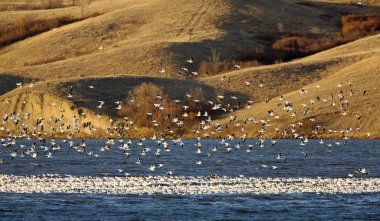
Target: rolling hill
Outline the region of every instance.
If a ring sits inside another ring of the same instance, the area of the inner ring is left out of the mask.
[[[305,84],[290,92],[280,93],[277,97],[274,92],[269,102],[260,102],[253,105],[248,109],[241,109],[235,113],[237,123],[248,122],[245,127],[246,131],[240,133],[241,135],[248,132],[254,137],[259,136],[259,130],[265,128],[265,137],[290,137],[282,135],[284,130],[291,131],[292,125],[296,125],[297,134],[305,134],[311,137],[326,137],[333,138],[346,136],[360,138],[369,137],[374,138],[379,136],[380,114],[378,101],[380,97],[380,65],[379,61],[380,55],[379,50],[380,36],[377,35],[348,44],[298,61],[287,65],[302,65],[303,72],[314,72],[318,77],[310,83]],[[260,76],[262,70],[252,69],[242,73],[229,73],[231,78],[243,75],[247,78]],[[330,61],[345,60],[343,67],[338,61],[334,65],[312,70],[319,60],[325,61],[326,58]],[[292,103],[293,109],[288,111],[284,109],[286,102]],[[287,68],[275,66],[267,71],[278,68],[283,72],[287,72]],[[240,131],[238,126],[229,129],[233,131]],[[226,123],[230,119],[225,119],[216,123]],[[260,93],[257,88],[256,94]],[[267,88],[273,91],[274,88]],[[316,133],[312,133],[313,129]]]
[[[13,113],[21,114],[30,113],[29,125],[41,117],[45,119],[58,118],[62,121],[71,121],[75,115],[81,123],[97,121],[93,126],[98,132],[90,134],[84,131],[77,133],[83,137],[106,137],[105,131],[123,121],[117,117],[114,102],[126,99],[131,89],[143,82],[151,82],[161,87],[173,99],[181,99],[194,88],[201,88],[207,101],[223,93],[227,101],[234,95],[244,104],[250,99],[254,102],[250,109],[243,106],[236,113],[221,115],[214,123],[227,124],[230,115],[236,115],[235,125],[222,133],[212,135],[222,137],[229,133],[239,136],[246,134],[252,137],[262,137],[256,132],[264,127],[266,137],[287,137],[275,130],[289,130],[289,125],[300,123],[305,126],[297,129],[300,133],[313,137],[343,137],[351,127],[350,137],[364,137],[371,131],[370,137],[380,137],[379,106],[379,77],[380,35],[368,37],[307,57],[284,63],[247,68],[217,75],[194,77],[180,69],[185,67],[192,71],[197,71],[201,62],[210,60],[212,49],[219,52],[221,59],[234,59],[242,53],[254,49],[263,49],[275,39],[286,33],[304,33],[332,35],[340,29],[339,25],[342,15],[353,13],[380,13],[379,3],[369,1],[363,6],[352,5],[347,1],[264,1],[196,0],[192,1],[176,0],[123,0],[119,1],[97,0],[90,4],[34,10],[14,10],[0,12],[0,23],[3,30],[17,27],[21,20],[35,21],[70,16],[75,22],[58,27],[13,43],[0,49],[0,101],[2,106],[0,116]],[[53,120],[45,125],[46,135],[59,136],[57,123]],[[285,100],[292,103],[296,117],[287,116],[288,112],[284,113],[283,107]],[[136,127],[130,137],[142,136],[150,130]],[[104,109],[100,110],[95,107],[100,99],[107,101]],[[75,86],[73,97],[67,97],[69,86]],[[281,116],[277,119],[268,115],[268,109]],[[339,110],[339,104],[349,99],[349,105]],[[342,88],[345,96],[344,100],[336,100]],[[308,109],[308,115],[301,115],[305,102]],[[263,125],[249,118],[271,122]],[[24,88],[16,88],[17,82],[24,82]],[[320,130],[317,134],[310,133],[317,125]],[[0,5],[10,5],[9,1],[1,0]],[[244,123],[245,131],[236,132]],[[194,58],[194,63],[185,62],[190,58]],[[95,86],[95,90],[88,90],[89,85]],[[301,95],[300,88],[309,92]],[[352,88],[354,95],[347,95]],[[61,120],[63,109],[66,114]],[[265,87],[257,87],[261,82]],[[351,89],[347,83],[353,83]],[[362,96],[364,89],[368,93]],[[342,82],[344,86],[336,87]],[[33,87],[27,86],[33,82]]]

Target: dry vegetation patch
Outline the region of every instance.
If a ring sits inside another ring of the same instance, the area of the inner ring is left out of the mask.
[[[342,35],[346,38],[358,38],[377,33],[380,31],[380,14],[351,14],[342,17]]]
[[[95,13],[83,18],[77,18],[70,16],[65,16],[53,18],[36,20],[30,21],[24,18],[19,20],[16,24],[14,28],[0,31],[0,48],[25,39],[42,33],[61,26],[69,24],[86,19],[91,17],[95,17],[99,15],[99,13]]]
[[[54,9],[68,7],[78,6],[88,4],[86,5],[90,4],[95,0],[43,0],[39,1],[30,1],[22,2],[12,1],[8,2],[0,3],[0,11],[18,11],[37,10],[41,10]]]

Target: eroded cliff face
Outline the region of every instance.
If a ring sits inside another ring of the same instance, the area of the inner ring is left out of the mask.
[[[50,94],[37,92],[25,91],[27,92],[15,93],[9,96],[6,95],[0,98],[0,114],[2,118],[0,136],[20,136],[23,134],[45,137],[65,137],[70,134],[76,137],[97,137],[106,136],[107,128],[111,128],[114,122],[111,122],[109,117],[97,115],[87,109],[75,107],[71,102]]]

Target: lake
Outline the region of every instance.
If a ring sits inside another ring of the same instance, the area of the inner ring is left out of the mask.
[[[101,151],[101,147],[105,145],[106,140],[86,140],[86,151],[81,154],[67,143],[58,140],[54,142],[61,144],[61,149],[55,152],[50,159],[46,156],[38,141],[17,140],[18,155],[12,160],[11,154],[16,149],[15,145],[7,148],[1,146],[0,157],[5,160],[0,166],[0,174],[27,175],[56,174],[62,175],[107,177],[112,176],[170,176],[167,172],[174,176],[208,176],[212,175],[232,177],[264,177],[274,178],[278,177],[291,178],[303,177],[312,178],[344,178],[353,173],[355,177],[376,178],[380,177],[380,140],[347,140],[346,144],[341,140],[325,140],[323,145],[316,140],[311,140],[305,145],[300,145],[300,140],[277,140],[277,144],[273,146],[270,140],[264,141],[264,147],[259,147],[256,140],[246,140],[243,144],[241,140],[225,141],[231,144],[227,147],[218,140],[202,140],[200,147],[195,146],[196,140],[184,140],[184,146],[170,144],[167,152],[155,141],[147,140],[140,146],[137,140],[133,140],[127,155],[120,149],[118,140],[108,151]],[[271,194],[255,195],[251,194],[189,195],[164,194],[150,195],[125,194],[121,195],[91,194],[65,194],[59,193],[35,194],[0,193],[0,220],[28,220],[32,219],[45,220],[70,220],[74,219],[87,220],[265,220],[303,220],[307,219],[318,220],[378,220],[380,216],[380,193],[348,194],[315,194],[311,193],[289,194]],[[35,159],[27,155],[20,157],[21,152],[26,152],[33,142],[37,142],[36,149],[39,156]],[[357,168],[367,168],[370,174],[354,174]],[[156,165],[154,171],[150,170],[152,165]],[[74,144],[79,144],[81,140],[75,140]],[[155,155],[160,148],[160,156]],[[44,146],[50,146],[49,140]],[[20,145],[26,146],[20,149]],[[253,148],[247,147],[253,144]]]

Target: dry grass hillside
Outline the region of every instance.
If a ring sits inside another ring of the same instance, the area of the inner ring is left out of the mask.
[[[335,72],[335,73],[320,80],[302,87],[306,91],[303,95],[299,89],[289,93],[285,93],[282,97],[276,97],[267,103],[263,102],[255,104],[249,109],[241,110],[234,114],[238,117],[235,122],[245,126],[246,131],[243,132],[239,131],[240,126],[230,127],[231,132],[238,131],[237,136],[246,133],[253,137],[275,137],[292,138],[291,132],[292,125],[296,125],[295,128],[298,134],[304,135],[315,138],[320,137],[334,138],[338,137],[375,138],[380,136],[379,126],[380,113],[379,109],[380,89],[380,54],[375,54]],[[286,101],[290,102],[293,106],[293,110],[287,111],[284,108]],[[265,134],[258,133],[264,127]],[[224,123],[227,121],[223,120],[218,123]],[[287,136],[282,132],[287,131]],[[261,123],[263,119],[266,124]],[[252,118],[256,120],[246,120]],[[243,122],[248,121],[246,125]]]
[[[201,79],[208,86],[216,88],[221,88],[245,94],[252,95],[253,102],[261,102],[294,90],[299,89],[310,83],[323,79],[336,73],[343,69],[346,70],[353,65],[362,60],[379,54],[380,50],[380,35],[366,38],[344,45],[301,59],[286,63],[259,67],[249,68],[220,75]],[[264,88],[257,87],[263,81]],[[246,86],[245,82],[250,82],[251,86]],[[371,66],[374,64],[367,64]],[[225,80],[220,79],[225,78]]]
[[[160,87],[173,99],[185,99],[186,94],[197,94],[196,99],[215,102],[218,95],[225,95],[225,102],[242,108],[232,115],[237,115],[237,122],[243,123],[244,119],[251,118],[272,120],[265,136],[270,137],[287,137],[274,131],[276,127],[282,131],[288,129],[290,124],[303,122],[306,126],[299,132],[311,136],[344,136],[332,131],[353,128],[356,137],[363,137],[368,132],[372,132],[371,136],[380,137],[378,116],[379,74],[380,35],[368,37],[290,62],[241,69],[212,76],[203,75],[195,76],[190,72],[198,70],[201,63],[233,60],[245,53],[254,49],[264,50],[282,36],[298,36],[305,32],[309,36],[322,36],[333,39],[341,30],[341,17],[350,14],[371,14],[380,13],[380,3],[376,1],[365,1],[361,6],[352,1],[336,0],[307,1],[293,0],[272,1],[192,0],[127,0],[61,1],[56,5],[41,0],[21,1],[0,0],[0,34],[15,30],[21,34],[28,33],[25,29],[30,22],[47,24],[34,34],[26,35],[0,48],[0,116],[13,113],[23,115],[30,112],[30,124],[40,117],[47,119],[62,117],[62,108],[66,113],[61,121],[71,121],[75,115],[81,124],[90,121],[97,121],[92,127],[97,129],[90,133],[81,130],[77,136],[88,137],[105,137],[107,129],[114,127],[124,120],[117,117],[116,102],[124,100],[132,89],[144,82],[150,82]],[[342,101],[335,100],[340,92],[336,86],[342,81],[345,91],[351,81],[356,95],[348,97],[347,92],[343,91],[350,103],[343,116],[339,105]],[[284,100],[291,101],[297,111],[296,117],[287,117],[282,109]],[[309,115],[302,116],[300,105],[318,97],[328,102],[316,102],[310,106]],[[253,137],[262,136],[257,134],[261,124],[247,123],[245,132]],[[55,131],[60,122],[48,122],[45,128],[45,133],[60,135]],[[150,129],[134,127],[129,136],[143,136]],[[271,119],[267,114],[268,109],[280,114],[280,119]],[[230,115],[217,115],[219,123],[227,123]],[[318,125],[326,129],[316,134],[307,134]],[[242,109],[249,99],[255,102],[251,109]],[[237,129],[233,127],[216,136],[223,136]],[[105,101],[104,108],[97,109],[98,101]],[[310,92],[301,96],[298,91],[302,88]],[[19,89],[15,86],[22,81],[25,87]],[[360,96],[364,90],[368,90],[367,96]],[[335,95],[333,99],[328,98],[331,93]],[[193,57],[194,63],[186,62]],[[84,111],[87,118],[80,117]],[[315,118],[311,125],[309,118]],[[27,87],[32,82],[34,87]],[[283,94],[283,101],[278,101]],[[189,72],[183,71],[184,66]],[[315,85],[320,85],[317,91]]]
[[[179,68],[186,65],[185,59],[193,57],[196,62],[189,69],[196,70],[199,62],[210,58],[210,49],[218,50],[221,58],[231,58],[248,49],[261,48],[274,38],[284,32],[332,33],[339,30],[339,23],[342,15],[352,13],[371,13],[380,12],[377,7],[370,5],[363,7],[358,7],[347,4],[330,2],[319,2],[314,5],[304,5],[297,1],[290,0],[278,1],[232,1],[200,0],[190,1],[179,0],[175,1],[163,0],[135,1],[129,0],[117,1],[97,0],[88,5],[58,8],[46,10],[10,11],[0,13],[0,20],[3,27],[15,25],[21,19],[31,20],[65,16],[80,17],[96,13],[101,13],[101,15],[57,28],[13,44],[0,50],[0,70],[17,75],[27,76],[31,78],[44,79],[87,76],[122,75],[134,75],[165,76],[183,78],[185,74],[179,74]],[[164,75],[157,72],[162,68],[168,69]],[[81,15],[83,7],[85,15]],[[324,17],[327,13],[329,18]]]

